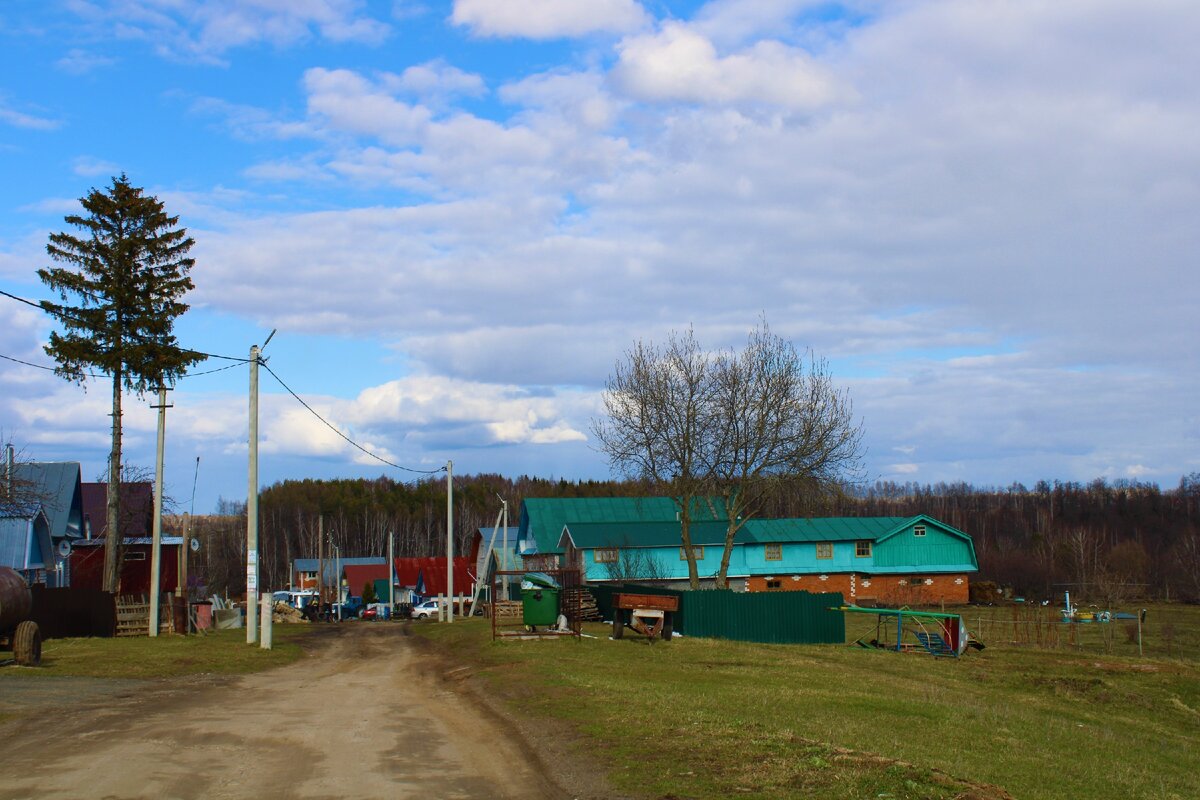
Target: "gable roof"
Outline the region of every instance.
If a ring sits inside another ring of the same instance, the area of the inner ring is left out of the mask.
[[[908,517],[848,517],[826,518],[749,519],[737,533],[734,542],[740,544],[773,543],[806,543],[867,540],[881,542],[917,524],[925,523],[972,543],[969,535],[926,515]],[[569,522],[565,524],[556,545],[561,549],[569,543],[578,549],[680,546],[680,523],[673,520],[669,522]],[[726,531],[725,521],[692,522],[689,534],[694,545],[723,544]]]
[[[47,515],[38,507],[33,512],[0,517],[0,566],[6,566],[18,570],[50,568],[54,564],[54,559]]]
[[[527,550],[530,538],[536,542],[536,552],[545,554],[561,551],[559,544],[564,526],[570,523],[670,523],[678,525],[678,507],[674,499],[667,497],[608,497],[604,498],[528,498],[522,501],[520,520],[520,538],[526,543],[522,546]],[[692,514],[694,522],[721,519],[719,503],[715,516],[703,498],[694,502]]]
[[[76,462],[31,462],[15,465],[14,472],[19,479],[35,486],[39,501],[46,516],[52,538],[57,539],[65,538],[76,539],[84,537],[83,520],[83,505],[80,463]]]
[[[421,595],[428,596],[447,593],[447,572],[446,557],[395,558],[397,581],[400,586],[416,588]],[[455,593],[459,595],[469,595],[475,581],[474,560],[467,555],[453,558],[454,581]]]
[[[830,518],[752,519],[747,521],[745,527],[749,541],[754,543],[819,542],[869,540],[878,541],[904,527],[911,517],[838,517]]]
[[[152,481],[122,483],[120,531],[122,537],[144,537],[152,534],[154,505]],[[91,530],[91,537],[98,538],[107,535],[107,511],[108,483],[90,482],[81,484],[83,516]]]
[[[579,549],[681,546],[681,523],[672,520],[668,522],[601,522],[583,523],[573,522],[565,524],[556,545],[560,548],[565,547],[568,542]],[[715,545],[724,543],[727,525],[724,521],[691,522],[689,533],[693,545]],[[744,526],[735,537],[735,542],[750,542]]]
[[[342,557],[340,562],[343,572],[347,566],[363,565],[387,565],[386,557]],[[293,571],[298,572],[310,572],[317,573],[319,560],[315,558],[298,558],[293,561]],[[325,565],[323,572],[323,580],[330,583],[334,581],[336,569],[338,565],[334,558],[331,556],[324,559]]]
[[[971,545],[974,554],[973,541],[970,535],[941,521],[927,515],[922,514],[913,517],[905,518],[892,530],[877,539],[881,542],[898,534],[917,524],[927,524],[953,536],[963,539]]]
[[[386,561],[382,564],[351,564],[343,567],[343,572],[345,576],[347,587],[351,595],[360,595],[366,583],[373,584],[377,579],[387,581],[389,577],[389,571]]]

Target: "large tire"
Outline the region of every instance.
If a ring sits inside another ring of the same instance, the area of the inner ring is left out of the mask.
[[[14,658],[17,664],[24,666],[39,666],[41,661],[42,641],[40,630],[35,622],[27,620],[22,622],[17,626],[13,639]]]
[[[612,637],[614,640],[618,640],[622,638],[624,630],[624,612],[620,609],[614,609],[613,614],[613,630]]]
[[[673,612],[665,612],[661,636],[664,641],[670,641],[673,634]]]

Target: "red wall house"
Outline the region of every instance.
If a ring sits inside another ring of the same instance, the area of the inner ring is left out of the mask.
[[[124,595],[150,594],[152,541],[147,538],[125,538],[125,557],[117,594]],[[73,588],[101,589],[103,584],[104,549],[105,539],[75,541],[70,557],[70,565]],[[175,536],[163,536],[160,552],[160,591],[165,592],[174,592],[178,586],[180,550],[183,538]]]

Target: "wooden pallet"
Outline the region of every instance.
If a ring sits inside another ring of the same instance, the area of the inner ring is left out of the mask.
[[[134,596],[122,597],[118,596],[116,604],[116,636],[122,637],[149,636],[150,604],[143,596]],[[176,632],[170,603],[161,603],[160,607],[159,632],[164,634]]]

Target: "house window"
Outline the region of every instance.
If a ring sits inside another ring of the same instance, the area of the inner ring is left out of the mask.
[[[782,560],[782,545],[777,543],[775,544],[766,544],[764,547],[764,556],[766,561],[778,561]]]
[[[856,542],[856,557],[870,557],[872,554],[872,542],[868,540],[860,540]]]
[[[704,559],[704,546],[693,546],[692,549],[695,559],[699,561]],[[679,551],[680,555],[680,560],[687,560],[686,550],[684,547],[680,547]]]
[[[129,561],[146,561],[146,552],[131,551],[124,554],[124,560]]]
[[[604,548],[594,550],[594,559],[596,563],[614,563],[618,561],[619,551],[617,548]]]
[[[831,542],[816,543],[816,558],[821,559],[832,559],[833,555],[833,546]]]
[[[915,526],[913,532],[915,537],[924,537],[926,534],[926,527],[923,525]]]
[[[766,580],[766,586],[767,590],[779,590],[782,588],[782,584],[781,580]]]

